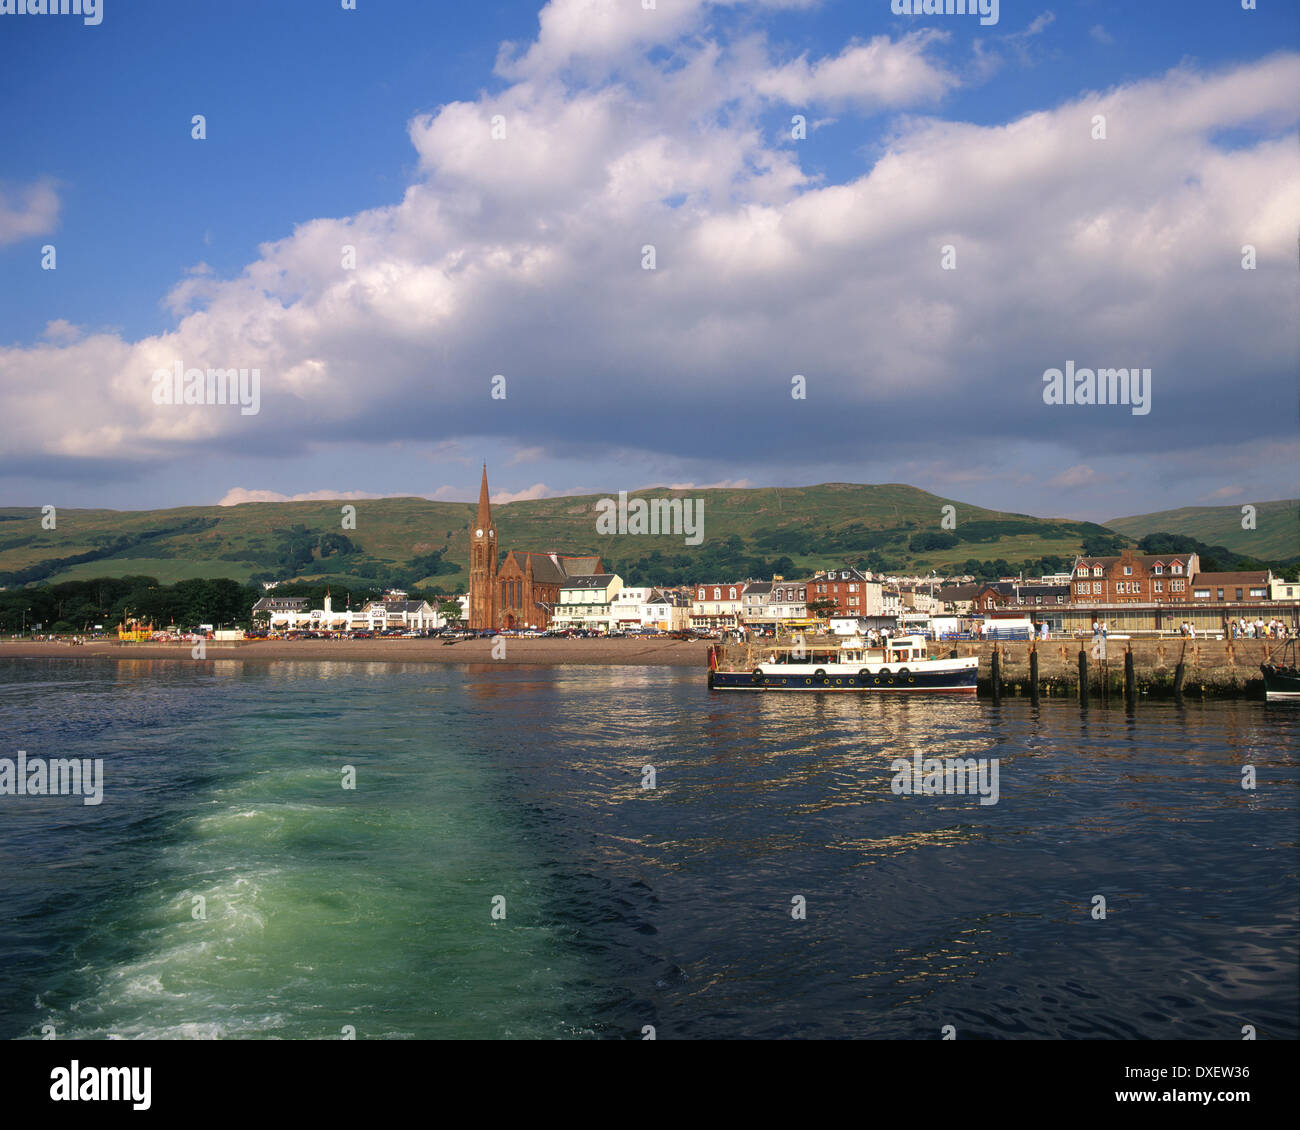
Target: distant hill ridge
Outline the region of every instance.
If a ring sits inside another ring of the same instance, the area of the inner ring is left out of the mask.
[[[618,494],[565,496],[492,505],[501,549],[598,553],[631,584],[768,575],[773,568],[793,576],[852,562],[874,569],[914,573],[957,572],[970,561],[1049,566],[1067,563],[1092,538],[1095,552],[1152,531],[1141,526],[1151,515],[1115,520],[1125,539],[1093,523],[990,510],[902,484],[825,483],[817,486],[672,490],[658,487],[630,492],[628,498],[697,497],[704,500],[704,540],[696,547],[673,535],[600,535],[596,527],[596,502]],[[196,577],[249,579],[335,578],[393,582],[448,591],[464,589],[475,504],[399,497],[381,499],[251,503],[141,511],[59,509],[56,530],[42,529],[40,508],[0,508],[0,585],[101,576],[150,575],[165,583]],[[1296,503],[1264,503],[1259,510],[1258,544],[1274,544],[1267,524],[1283,518]],[[1166,528],[1207,542],[1234,547],[1221,533]],[[344,523],[344,507],[355,507],[355,527]],[[944,529],[945,512],[956,524]]]

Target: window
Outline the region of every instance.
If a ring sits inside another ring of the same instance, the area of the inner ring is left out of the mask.
[[[1099,577],[1103,575],[1103,571],[1101,566],[1093,566],[1093,577]]]
[[[714,587],[714,599],[717,600],[721,598],[721,587]]]
[[[1263,588],[1250,588],[1249,593],[1252,598],[1262,598],[1266,596],[1266,590]],[[1241,599],[1241,590],[1237,589],[1238,599]],[[1290,588],[1288,588],[1288,595],[1292,594]]]
[[[1100,594],[1102,590],[1102,586],[1101,582],[1097,582],[1093,581],[1092,588],[1094,594]]]
[[[1126,577],[1132,575],[1132,567],[1127,565],[1123,567],[1123,572]]]
[[[1163,572],[1163,564],[1156,564],[1153,569],[1153,573],[1156,575],[1161,575]]]
[[[1171,591],[1176,592],[1184,592],[1186,581],[1176,580],[1171,582]]]
[[[1197,599],[1209,599],[1209,589],[1206,588],[1193,589],[1193,597]]]
[[[1217,588],[1217,600],[1224,600],[1224,588]],[[1236,590],[1238,591],[1238,599],[1240,599],[1240,590]]]
[[[1175,563],[1172,568],[1172,572],[1177,575],[1181,574],[1183,570],[1181,563]]]
[[[730,587],[730,599],[735,600],[737,596],[737,592],[735,587]]]
[[[1155,593],[1163,593],[1163,581],[1159,580],[1153,581],[1153,588]]]

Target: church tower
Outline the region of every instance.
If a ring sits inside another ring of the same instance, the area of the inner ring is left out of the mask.
[[[498,558],[495,527],[492,520],[485,464],[484,463],[476,521],[471,533],[470,578],[469,587],[469,628],[484,629],[497,627],[497,609],[496,605]]]

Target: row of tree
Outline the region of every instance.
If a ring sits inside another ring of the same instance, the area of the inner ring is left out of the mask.
[[[225,628],[252,627],[252,607],[266,593],[260,584],[244,584],[228,578],[184,580],[168,586],[147,575],[69,581],[0,591],[0,632],[11,633],[40,624],[45,632],[91,632],[98,623],[108,631],[131,619],[163,628],[174,625],[179,629],[192,629],[203,623]],[[331,589],[335,608],[360,608],[366,601],[381,597],[386,587],[361,581],[348,589]],[[322,583],[283,584],[274,590],[274,595],[308,597],[309,607],[321,607],[328,586]],[[425,599],[452,619],[459,615],[460,605],[433,591],[409,591],[409,599]]]

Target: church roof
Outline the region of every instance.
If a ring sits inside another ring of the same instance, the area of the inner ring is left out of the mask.
[[[486,475],[486,464],[483,468],[476,522],[477,528],[486,529],[491,525],[491,513],[488,486]]]

